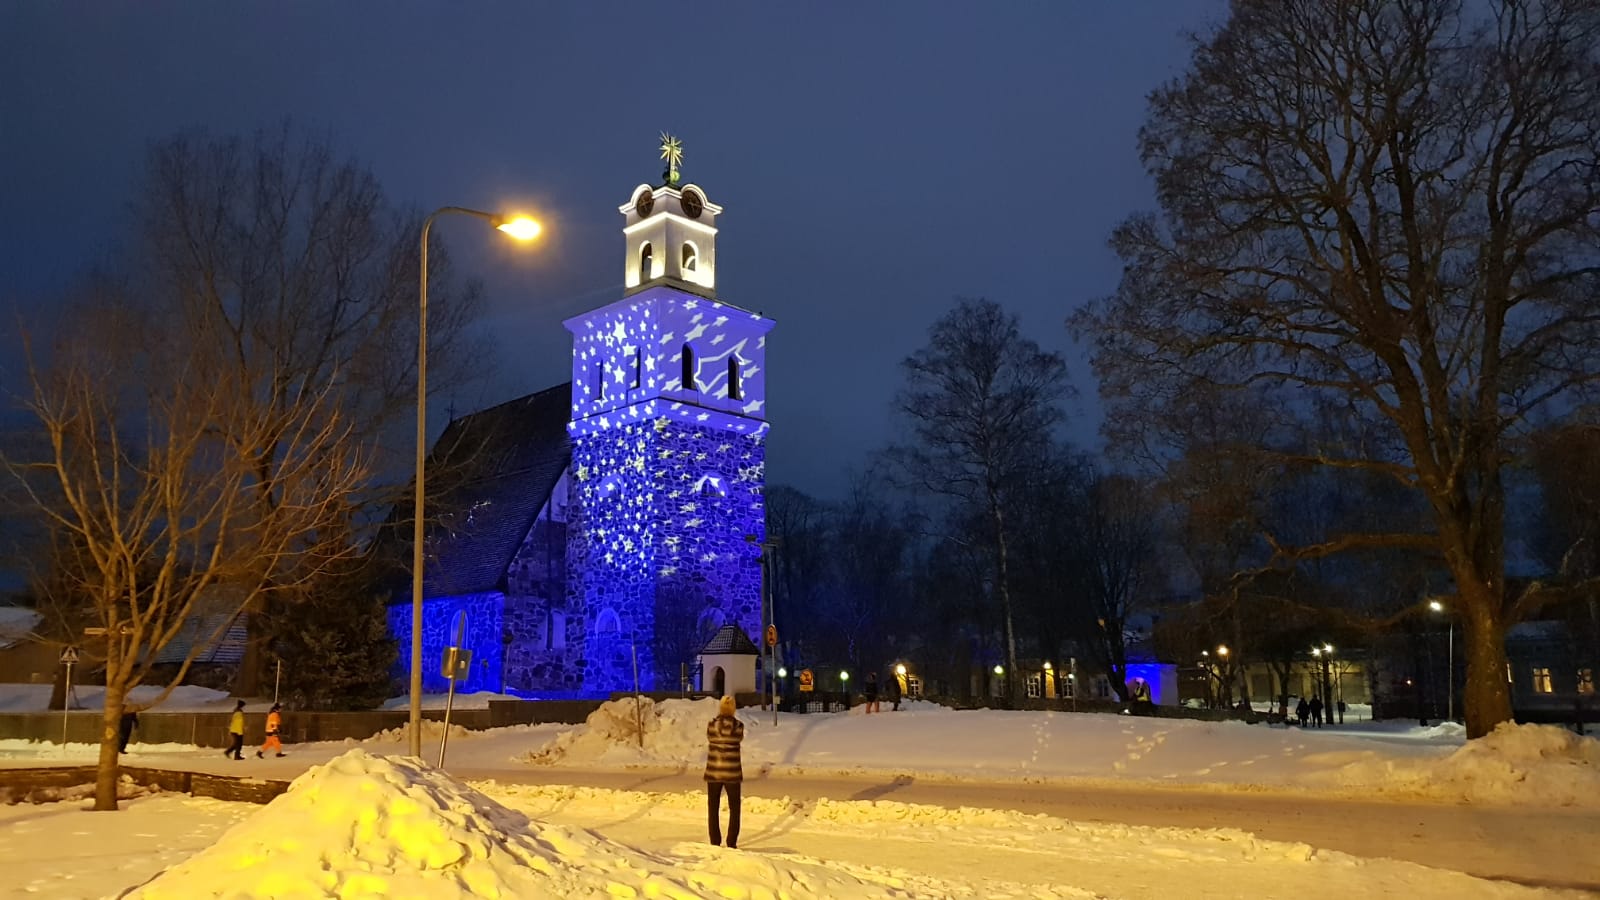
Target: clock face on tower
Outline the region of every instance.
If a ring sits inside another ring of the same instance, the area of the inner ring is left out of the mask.
[[[692,219],[698,218],[703,210],[703,198],[693,190],[685,190],[681,197],[681,205],[684,215]]]
[[[635,211],[640,218],[645,218],[649,216],[653,208],[654,199],[652,191],[647,188],[641,192],[635,203]]]

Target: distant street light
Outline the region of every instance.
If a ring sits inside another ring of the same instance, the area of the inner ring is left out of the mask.
[[[446,206],[436,210],[425,219],[421,230],[420,259],[417,414],[413,545],[412,600],[412,637],[409,697],[409,750],[413,757],[421,758],[422,639],[423,630],[424,494],[426,439],[427,296],[429,269],[429,237],[435,219],[444,214],[463,214],[484,220],[517,240],[528,241],[538,236],[542,229],[538,223],[526,217],[508,217],[460,207]]]
[[[1448,630],[1447,635],[1447,701],[1448,717],[1451,721],[1455,721],[1453,697],[1454,680],[1453,657],[1453,618],[1447,617]],[[1440,601],[1430,601],[1429,607],[1432,612],[1447,613],[1446,607]]]

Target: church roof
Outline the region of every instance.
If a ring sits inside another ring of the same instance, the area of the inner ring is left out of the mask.
[[[734,624],[726,624],[721,627],[701,651],[702,655],[759,655],[758,648],[739,626]]]
[[[429,494],[425,595],[447,596],[501,589],[509,564],[571,460],[567,424],[570,418],[571,384],[566,383],[453,420],[433,447],[427,463]]]

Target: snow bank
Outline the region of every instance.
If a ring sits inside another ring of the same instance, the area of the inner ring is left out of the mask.
[[[700,859],[675,860],[641,852],[581,829],[543,824],[512,811],[445,774],[404,758],[384,758],[353,750],[297,779],[286,793],[229,831],[211,847],[167,870],[129,896],[146,900],[169,898],[430,897],[755,897],[764,896],[873,898],[911,895],[841,873],[829,872],[816,862],[770,858],[704,847]]]
[[[1600,740],[1581,736],[1557,726],[1506,723],[1482,739],[1470,741],[1449,755],[1435,760],[1360,759],[1332,772],[1332,780],[1345,786],[1364,787],[1386,793],[1419,795],[1435,799],[1532,805],[1600,807]]]
[[[706,724],[717,715],[718,703],[715,699],[670,699],[658,703],[647,698],[622,698],[604,703],[591,714],[583,725],[564,732],[545,745],[526,754],[522,759],[541,764],[584,762],[611,764],[686,764],[704,762]]]

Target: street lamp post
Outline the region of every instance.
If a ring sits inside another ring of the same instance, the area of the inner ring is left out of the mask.
[[[412,756],[420,759],[422,754],[421,715],[422,681],[424,490],[426,443],[426,391],[428,262],[430,232],[435,219],[444,214],[463,214],[481,219],[518,240],[532,240],[541,230],[538,223],[525,217],[511,218],[461,207],[447,206],[436,210],[425,219],[421,230],[420,256],[417,417],[412,576],[412,635],[409,700],[409,749]]]
[[[1453,697],[1454,680],[1453,659],[1453,619],[1447,615],[1447,624],[1448,628],[1447,637],[1447,714],[1450,721],[1455,721]],[[1429,601],[1429,609],[1435,612],[1446,612],[1444,605],[1438,601]]]

